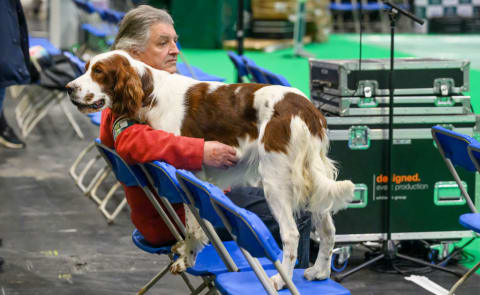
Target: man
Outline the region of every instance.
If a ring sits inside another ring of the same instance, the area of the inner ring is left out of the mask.
[[[214,141],[204,141],[203,139],[178,136],[159,130],[154,130],[150,126],[116,118],[109,108],[102,112],[100,136],[101,141],[108,146],[114,147],[121,157],[129,163],[141,163],[157,160],[163,160],[180,169],[200,170],[203,165],[226,169],[236,164],[237,159],[233,147]],[[118,34],[112,48],[126,50],[135,58],[155,68],[175,73],[178,50],[176,45],[178,37],[173,26],[173,20],[166,11],[142,5],[126,14],[120,25]],[[141,189],[125,187],[126,196],[131,209],[131,219],[137,228],[149,242],[156,244],[168,243],[173,241],[173,237],[146,197]],[[269,210],[264,197],[262,189],[246,188],[234,188],[228,195],[234,203],[256,213],[268,226],[278,241],[280,241],[278,227]],[[303,216],[299,224],[299,230],[301,237],[299,248],[299,266],[308,267],[309,239],[311,223],[309,216]],[[175,209],[184,222],[184,216],[183,206],[176,206]],[[114,125],[124,127],[114,129]]]
[[[0,40],[4,41],[0,47],[0,145],[13,149],[20,149],[25,147],[24,142],[19,139],[13,130],[8,124],[4,115],[3,109],[6,92],[6,87],[17,84],[25,84],[30,82],[30,75],[29,70],[30,66],[29,53],[28,35],[26,22],[20,0],[10,0],[8,1],[0,1]]]
[[[12,149],[20,149],[26,146],[16,135],[5,119],[3,109],[6,92],[6,87],[17,84],[24,84],[30,81],[29,69],[30,65],[28,49],[29,49],[27,26],[20,0],[11,0],[7,1],[0,1],[0,39],[3,43],[0,47],[0,145]],[[0,269],[5,261],[0,256]],[[0,237],[0,246],[3,241]]]

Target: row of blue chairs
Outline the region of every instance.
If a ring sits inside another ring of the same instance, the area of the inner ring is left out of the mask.
[[[304,269],[296,269],[292,280],[286,275],[280,263],[282,253],[268,229],[254,213],[238,207],[229,200],[220,189],[195,177],[191,172],[177,169],[166,163],[157,161],[141,165],[130,166],[113,150],[103,145],[97,140],[95,144],[111,167],[118,180],[128,186],[137,186],[142,188],[177,240],[182,241],[186,230],[178,218],[168,218],[167,213],[171,216],[176,216],[171,204],[176,203],[183,203],[188,206],[196,219],[211,241],[198,255],[195,265],[185,271],[191,275],[200,277],[205,281],[194,289],[186,276],[182,277],[192,293],[196,294],[206,288],[210,288],[209,293],[214,293],[218,290],[223,294],[250,294],[254,292],[261,294],[351,294],[348,290],[329,279],[321,281],[308,281],[303,276]],[[148,244],[136,229],[132,236],[133,242],[141,249],[149,253],[167,255],[171,262],[136,294],[143,294],[167,273],[167,269],[175,262],[170,247],[156,247]],[[289,288],[277,292],[267,278],[277,272],[280,273]],[[231,234],[234,241],[221,242],[213,228],[224,226]],[[165,212],[160,202],[164,205]],[[156,198],[155,193],[160,197]]]
[[[184,280],[192,293],[208,287],[211,292],[219,291],[223,294],[245,294],[253,292],[264,294],[281,294],[285,293],[298,294],[349,294],[348,290],[330,280],[310,282],[304,279],[302,270],[296,270],[291,281],[285,276],[288,288],[277,293],[268,281],[268,277],[277,272],[282,274],[283,270],[280,263],[281,251],[263,222],[253,213],[238,207],[229,200],[220,189],[195,177],[191,172],[176,169],[166,163],[157,161],[142,165],[128,166],[115,151],[103,145],[97,140],[96,145],[118,179],[127,186],[139,186],[145,191],[161,216],[166,217],[166,222],[180,242],[185,235],[185,230],[179,219],[170,220],[155,196],[156,192],[172,217],[171,203],[182,203],[187,204],[208,235],[211,243],[199,254],[195,265],[187,270],[189,274],[202,277],[204,281],[197,289],[193,288],[185,275]],[[461,215],[459,219],[460,224],[476,233],[480,233],[480,215],[467,192],[465,191],[456,171],[456,167],[462,167],[470,171],[480,171],[480,143],[473,138],[435,125],[432,129],[432,135],[447,166],[458,185],[472,212]],[[139,248],[150,253],[170,255],[171,263],[144,287],[138,294],[143,294],[157,281],[167,273],[167,269],[174,261],[170,247],[156,247],[148,244],[136,229],[132,236],[133,241]],[[224,225],[231,234],[236,244],[219,242],[218,236],[214,235],[213,228],[202,220],[208,220],[212,226]],[[459,285],[480,267],[479,262],[449,290],[452,295]],[[150,191],[149,185],[154,188],[155,192]],[[259,263],[255,258],[263,258]]]

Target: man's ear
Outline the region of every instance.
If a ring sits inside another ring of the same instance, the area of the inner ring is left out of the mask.
[[[140,108],[141,107],[144,94],[142,87],[142,81],[133,67],[132,68],[128,62],[118,64],[115,76],[114,96],[112,106],[112,111],[118,116],[125,115],[130,118],[135,118],[135,115]]]

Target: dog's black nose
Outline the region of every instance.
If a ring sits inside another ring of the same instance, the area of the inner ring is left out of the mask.
[[[73,93],[74,89],[73,85],[70,84],[72,83],[68,83],[65,87],[68,94],[71,95]]]

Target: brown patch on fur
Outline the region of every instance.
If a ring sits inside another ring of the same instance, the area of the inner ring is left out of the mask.
[[[270,151],[287,153],[287,148],[290,138],[291,132],[290,127],[290,123],[293,116],[299,116],[306,124],[311,134],[322,138],[323,134],[322,130],[326,127],[326,120],[322,113],[317,109],[315,108],[313,104],[303,97],[294,93],[287,93],[284,98],[277,103],[274,107],[274,112],[272,117],[266,127],[264,135],[262,139],[266,151]]]
[[[94,94],[92,93],[90,93],[86,95],[85,98],[85,103],[88,104],[91,102],[94,97]]]
[[[152,102],[153,98],[152,93],[154,88],[153,81],[153,76],[151,70],[148,68],[146,68],[146,71],[142,77],[141,76],[142,87],[144,94],[144,98],[142,104],[143,107],[148,106],[154,107],[156,105],[156,101]]]
[[[112,112],[118,116],[125,116],[129,118],[135,118],[136,113],[142,105],[145,96],[143,91],[142,82],[135,69],[130,64],[127,58],[121,55],[115,54],[108,58],[96,62],[95,64],[91,65],[91,75],[93,80],[100,84],[103,92],[110,96],[112,100]]]
[[[85,71],[89,71],[88,70],[90,64],[90,61],[87,61],[85,65]]]
[[[257,117],[257,113],[253,106],[254,92],[267,85],[263,84],[232,84],[220,86],[213,91],[209,93],[209,84],[205,83],[198,83],[189,89],[186,94],[186,100],[187,112],[181,130],[181,135],[192,137],[203,138],[207,141],[215,140],[231,146],[239,146],[238,139],[249,135],[252,140],[258,138]],[[240,89],[235,95],[235,92],[239,87]]]

